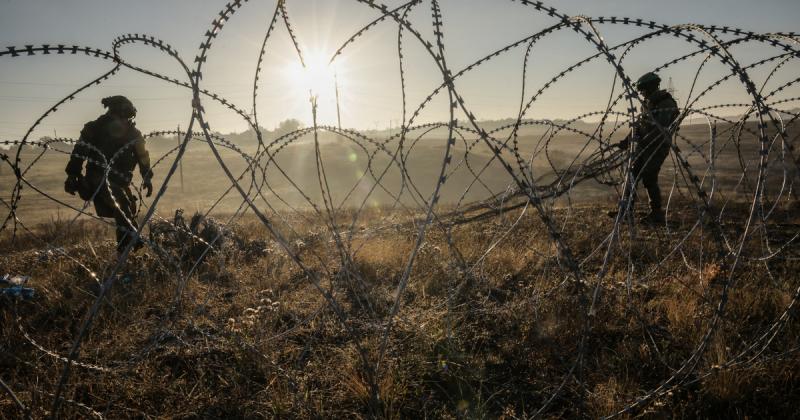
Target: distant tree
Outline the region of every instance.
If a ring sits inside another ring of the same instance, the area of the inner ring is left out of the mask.
[[[277,138],[278,137],[288,133],[295,131],[303,127],[302,122],[296,119],[292,118],[280,122],[274,132]]]

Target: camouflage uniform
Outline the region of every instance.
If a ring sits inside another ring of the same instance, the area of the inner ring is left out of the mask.
[[[109,112],[86,124],[81,132],[80,139],[74,148],[66,168],[69,184],[71,179],[77,182],[77,188],[69,189],[65,184],[65,189],[69,192],[77,191],[84,200],[92,199],[98,216],[114,218],[116,223],[117,250],[121,251],[130,243],[132,230],[138,229],[137,216],[137,199],[130,187],[134,169],[137,164],[149,193],[152,188],[150,182],[152,175],[150,168],[150,161],[143,137],[133,122],[114,113],[110,105]],[[83,161],[88,160],[86,167],[86,175],[82,176]],[[106,162],[110,162],[110,170],[106,176]]]
[[[669,155],[672,138],[672,125],[679,115],[677,103],[667,91],[660,90],[645,99],[640,116],[636,125],[634,155],[632,173],[636,180],[640,180],[647,190],[650,203],[651,211],[661,211],[662,205],[660,189],[658,185],[658,177],[662,164]]]

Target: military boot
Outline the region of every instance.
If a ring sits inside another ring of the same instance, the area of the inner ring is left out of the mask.
[[[134,237],[133,233],[128,229],[124,227],[119,226],[116,228],[117,246],[117,251],[120,255],[128,245],[128,244],[132,242]],[[131,254],[135,252],[142,248],[144,244],[141,238],[136,240],[131,250]]]
[[[654,225],[665,225],[666,221],[665,215],[663,210],[659,208],[651,208],[651,211],[640,221],[644,224],[656,226]]]

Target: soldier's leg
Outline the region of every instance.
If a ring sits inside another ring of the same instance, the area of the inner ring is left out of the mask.
[[[138,224],[136,219],[135,210],[134,199],[128,187],[115,186],[111,188],[115,201],[117,205],[114,209],[114,217],[116,224],[117,250],[120,252],[125,249],[133,238],[133,234],[138,228]],[[141,245],[138,241],[133,249],[138,249]]]
[[[658,179],[661,167],[669,152],[669,149],[661,148],[655,151],[643,169],[642,174],[642,181],[648,193],[650,212],[648,218],[652,221],[660,223],[664,221],[664,213],[662,205],[662,197],[660,188],[658,183]]]
[[[658,182],[658,176],[659,168],[653,169],[651,168],[643,173],[642,182],[647,191],[649,200],[649,205],[651,212],[657,211],[661,211],[662,207],[661,191]]]
[[[631,191],[631,210],[633,210],[638,197],[637,189],[639,184],[642,183],[646,168],[646,155],[644,150],[640,150],[636,152],[630,175],[634,178],[631,185],[632,190]]]
[[[94,195],[93,202],[97,216],[106,218],[113,217],[115,213],[114,208],[114,203],[108,187],[102,179],[97,185],[91,187],[92,190],[90,194]]]
[[[93,202],[97,216],[107,218],[114,218],[116,223],[116,236],[117,246],[119,249],[119,244],[123,236],[120,231],[120,221],[117,216],[118,212],[116,209],[115,201],[109,188],[103,181],[96,190],[96,193],[92,192],[94,196]]]
[[[647,188],[651,209],[662,210],[662,198],[660,188],[658,184],[658,179],[661,168],[665,160],[669,154],[669,149],[663,147],[656,151],[645,169],[643,180]]]

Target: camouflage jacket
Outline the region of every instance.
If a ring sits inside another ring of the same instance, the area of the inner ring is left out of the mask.
[[[650,97],[645,99],[642,107],[642,111],[636,123],[636,134],[634,137],[640,147],[659,146],[667,147],[671,144],[672,136],[676,127],[671,127],[679,115],[678,105],[671,95],[664,90],[660,90]]]
[[[145,147],[145,142],[140,132],[133,123],[106,114],[86,124],[82,130],[79,141],[74,147],[66,170],[67,174],[75,176],[81,175],[84,160],[88,161],[86,168],[86,177],[92,179],[101,179],[106,169],[106,165],[110,162],[112,167],[107,177],[110,182],[124,187],[131,183],[134,168],[138,164],[141,175],[146,179],[152,176],[149,155]]]

